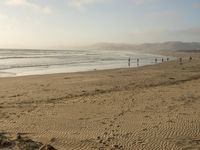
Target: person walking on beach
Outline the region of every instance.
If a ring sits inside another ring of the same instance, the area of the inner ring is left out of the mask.
[[[155,58],[155,63],[157,63],[157,58]]]
[[[128,62],[128,66],[130,69],[130,63],[131,59],[129,57]]]
[[[139,59],[137,59],[137,66],[139,66]]]
[[[192,61],[192,57],[190,55],[189,61]]]
[[[179,64],[183,65],[182,64],[182,58],[179,58]]]

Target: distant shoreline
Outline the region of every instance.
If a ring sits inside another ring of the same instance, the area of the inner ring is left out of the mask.
[[[16,78],[31,77],[40,77],[51,76],[70,75],[83,74],[98,73],[98,72],[100,73],[109,72],[122,70],[126,71],[127,70],[133,70],[133,69],[137,70],[147,67],[149,67],[157,65],[162,64],[162,63],[163,62],[157,62],[159,63],[149,64],[141,66],[130,67],[130,69],[128,66],[124,68],[116,68],[100,69],[96,69],[83,71],[69,72],[54,73],[40,74],[24,75],[15,76],[5,77],[0,77],[0,79],[12,78]],[[168,63],[173,62],[177,60],[175,59],[167,61],[165,60],[163,63],[164,63]]]
[[[0,75],[1,74],[3,75],[0,78],[10,78],[30,76],[42,76],[56,74],[72,74],[88,72],[101,71],[117,70],[120,69],[129,69],[128,66],[128,59],[127,62],[127,66],[125,67],[113,68],[95,69],[96,68],[88,70],[72,71],[61,72],[47,73],[32,74],[22,75],[16,75],[13,73],[6,72],[2,71],[0,71]],[[170,61],[174,60],[180,57],[183,57],[183,59],[187,59],[191,56],[195,57],[196,53],[196,51],[164,51],[153,51],[148,54],[157,55],[159,55],[165,57],[165,61],[164,59],[165,63],[167,57],[172,58],[174,59],[170,59]],[[133,59],[131,59],[131,68],[140,68],[146,66],[156,65],[157,64],[162,63],[160,58],[157,63],[148,64],[136,66],[136,59],[134,59],[134,63],[133,62],[132,63]],[[7,74],[5,75],[2,74]],[[134,66],[132,65],[134,64]]]
[[[112,51],[108,50],[108,51],[104,50],[100,51],[89,50],[85,51],[75,51],[71,50],[61,51],[34,51],[36,50],[30,51],[13,51],[11,52],[6,50],[1,52],[0,57],[0,77],[13,77],[35,75],[65,73],[75,73],[88,71],[101,70],[114,69],[129,68],[128,64],[128,60],[130,57],[130,66],[131,68],[135,67],[139,67],[147,65],[151,65],[159,63],[163,61],[167,61],[167,59],[169,56],[169,61],[175,59],[171,56],[162,55],[158,53],[138,53],[134,51]],[[137,58],[139,60],[137,63]]]

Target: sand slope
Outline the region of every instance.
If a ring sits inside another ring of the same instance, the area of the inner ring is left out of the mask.
[[[140,150],[158,149],[169,150],[179,150],[200,149],[200,59],[198,57],[190,62],[186,59],[181,66],[177,61],[169,62],[152,66],[130,69],[121,69],[80,73],[33,76],[13,78],[4,78],[0,79],[0,118],[1,132],[6,132],[8,136],[12,137],[18,133],[22,133],[34,140],[44,143],[49,143],[58,149],[65,150],[115,149]]]

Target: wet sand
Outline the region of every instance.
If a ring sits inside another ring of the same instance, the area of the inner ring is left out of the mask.
[[[200,54],[194,54],[191,62],[186,58],[183,59],[183,64],[179,64],[178,60],[176,61],[165,62],[161,64],[128,69],[118,69],[88,72],[34,76],[19,77],[13,78],[0,78],[0,132],[4,133],[8,137],[13,138],[18,134],[31,138],[32,140],[41,142],[45,144],[50,144],[60,150],[79,150],[102,149],[147,150],[151,149],[166,150],[179,150],[200,149]],[[188,56],[188,54],[182,54],[179,56]]]

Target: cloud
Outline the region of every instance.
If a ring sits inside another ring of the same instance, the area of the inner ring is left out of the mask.
[[[0,12],[0,19],[5,19],[10,18],[8,16]]]
[[[27,7],[35,10],[38,11],[45,13],[50,13],[53,11],[47,6],[41,6],[38,4],[31,2],[31,0],[4,0],[5,5],[19,7]]]
[[[192,28],[191,28],[179,30],[176,32],[182,34],[187,35],[200,36],[200,27],[194,27]]]
[[[193,6],[195,8],[200,8],[200,3],[194,3]]]
[[[154,42],[175,41],[183,41],[187,42],[200,41],[200,27],[192,27],[194,28],[176,29],[171,30],[167,29],[150,29],[146,30],[136,31],[131,32],[130,40],[132,38],[134,38],[134,41],[140,43],[150,42]]]
[[[99,3],[104,2],[109,0],[67,0],[68,5],[72,7],[74,7],[80,10],[82,10],[86,8],[86,6],[97,3]]]
[[[139,4],[139,5],[148,3],[160,1],[161,0],[130,0],[135,4]]]
[[[168,20],[166,19],[170,20],[177,19],[179,18],[180,20],[181,17],[179,13],[178,12],[170,11],[162,11],[156,12],[157,11],[153,12],[149,12],[148,14],[144,15],[149,19],[164,20]]]
[[[25,5],[31,5],[31,3],[26,0],[6,0],[5,3],[5,4],[10,5],[20,6]]]

